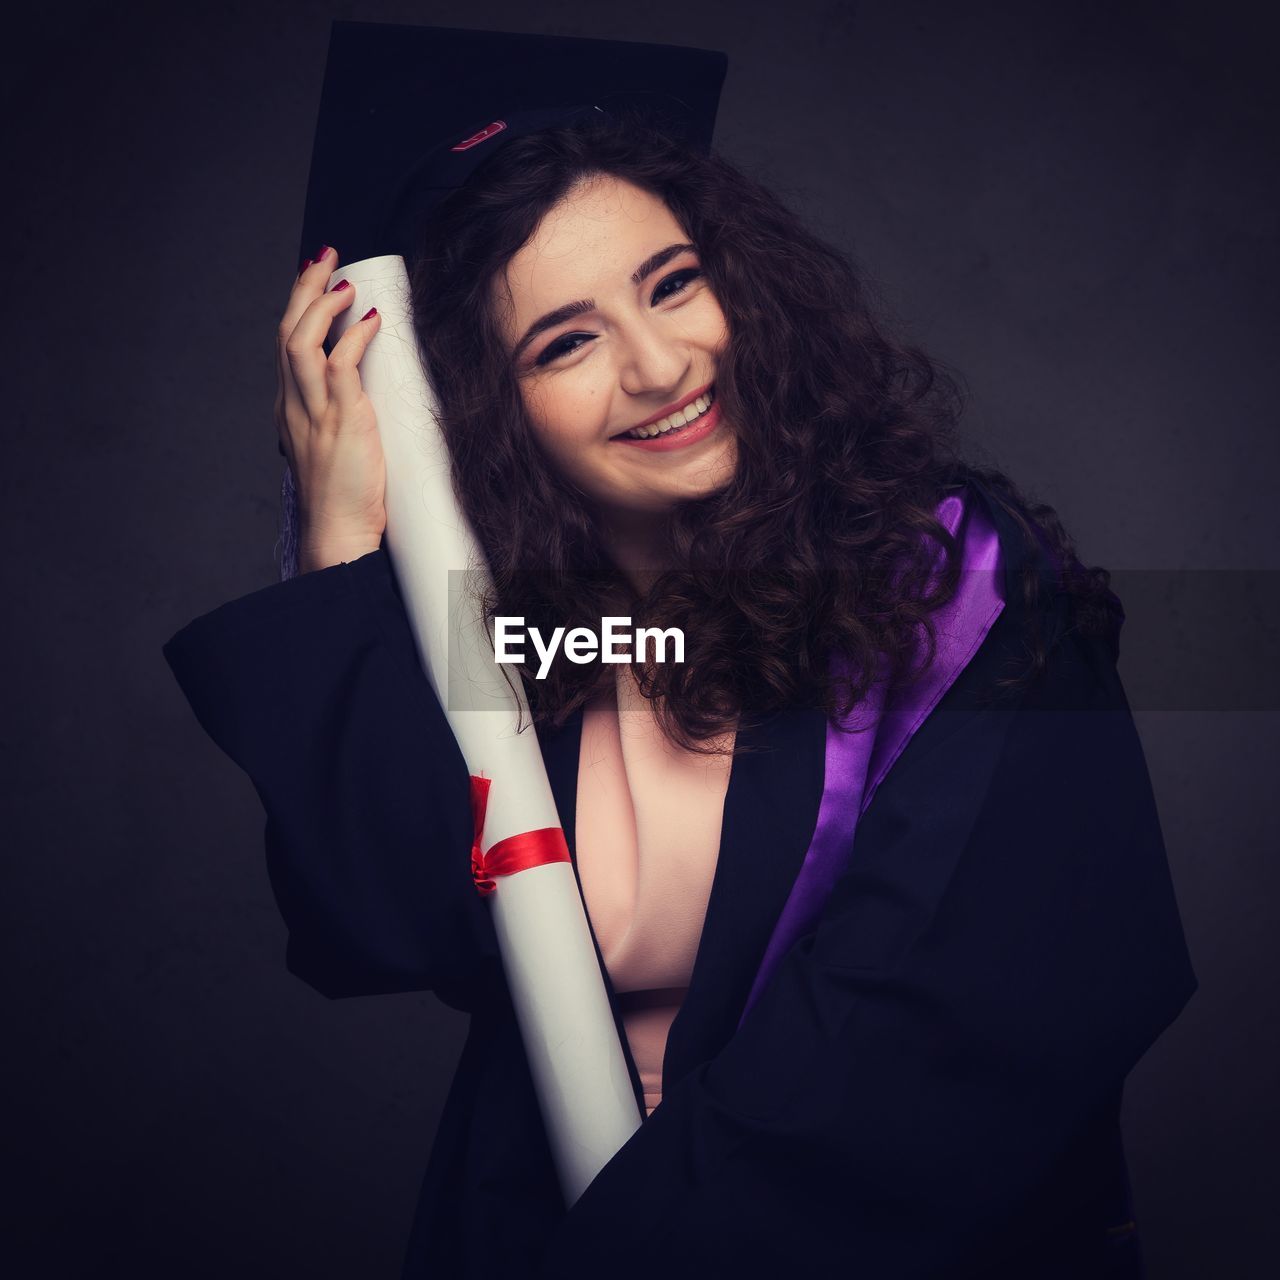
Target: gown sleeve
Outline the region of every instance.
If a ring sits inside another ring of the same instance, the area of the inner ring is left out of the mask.
[[[265,849],[271,885],[289,933],[285,959],[288,970],[329,998],[431,989],[456,1008],[471,1009],[479,983],[491,981],[501,965],[492,923],[470,875],[471,817],[468,772],[442,707],[423,671],[386,551],[381,551],[291,579],[237,599],[189,623],[163,646],[164,655],[203,729],[252,780],[266,812]]]
[[[851,862],[815,926],[788,951],[745,1021],[719,1052],[669,1086],[662,1102],[567,1212],[540,1261],[539,1277],[618,1277],[837,1274],[898,1280],[985,1275],[1020,1239],[1049,1239],[1098,1189],[1063,1171],[1079,1167],[1082,1136],[1114,1123],[1124,1077],[1190,998],[1197,985],[1187,953],[1145,759],[1109,646],[1070,631],[1055,646],[1041,684],[1012,701],[978,710],[923,755],[904,752],[860,821]]]

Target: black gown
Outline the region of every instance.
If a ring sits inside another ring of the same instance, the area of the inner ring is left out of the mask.
[[[1144,756],[1116,669],[1120,616],[1109,638],[1089,638],[1073,628],[1070,598],[1053,594],[1041,608],[1053,645],[1045,677],[1014,701],[988,703],[992,682],[1022,656],[1021,542],[1007,516],[976,484],[1005,556],[1006,606],[976,654],[886,775],[857,828],[856,855],[817,922],[785,955],[740,1029],[736,1028],[765,947],[812,835],[823,785],[825,722],[820,709],[787,710],[740,731],[738,741],[770,749],[735,759],[726,795],[721,848],[689,989],[667,1041],[662,1102],[566,1213],[485,901],[471,881],[469,771],[423,670],[385,551],[266,587],[194,620],[163,651],[203,728],[252,780],[264,805],[267,870],[289,933],[285,962],[290,971],[328,998],[428,990],[472,1018],[431,1154],[404,1263],[404,1277],[686,1277],[844,1274],[878,1280],[933,1277],[1032,1280],[1143,1275],[1118,1121],[1124,1077],[1196,991]],[[539,740],[572,853],[581,715]]]

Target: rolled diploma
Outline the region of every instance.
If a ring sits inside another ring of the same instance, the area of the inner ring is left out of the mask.
[[[481,845],[482,853],[512,835],[561,825],[518,672],[510,670],[514,692],[495,660],[487,630],[470,590],[462,599],[461,584],[489,579],[486,562],[452,488],[450,456],[437,416],[437,401],[417,349],[406,267],[399,255],[361,260],[334,271],[329,288],[347,279],[357,295],[332,324],[333,341],[372,306],[380,312],[380,326],[360,363],[362,385],[375,410],[386,466],[386,540],[421,658],[471,774],[491,779]],[[566,1202],[571,1205],[642,1122],[572,866],[559,861],[498,878],[489,898],[502,959]]]

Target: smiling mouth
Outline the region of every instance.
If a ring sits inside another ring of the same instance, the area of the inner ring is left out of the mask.
[[[628,429],[610,439],[650,439],[679,432],[698,421],[710,408],[715,401],[715,388],[713,383],[706,393],[699,397],[684,409],[645,427]]]

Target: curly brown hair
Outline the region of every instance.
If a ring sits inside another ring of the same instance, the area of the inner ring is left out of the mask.
[[[965,401],[961,380],[914,345],[897,339],[857,268],[842,252],[818,238],[768,189],[716,153],[705,154],[640,116],[616,114],[519,137],[498,151],[430,215],[411,266],[412,302],[419,345],[437,390],[457,495],[487,558],[493,588],[481,603],[489,614],[517,615],[546,633],[556,626],[599,628],[602,617],[627,612],[637,624],[682,628],[687,641],[685,663],[631,663],[667,737],[687,750],[707,752],[738,717],[799,705],[824,707],[831,719],[848,713],[877,677],[911,678],[910,658],[924,637],[927,666],[937,643],[929,615],[952,598],[959,581],[958,545],[934,514],[940,501],[977,479],[1011,516],[1030,548],[1021,576],[1030,617],[1045,588],[1034,561],[1037,543],[1056,564],[1056,590],[1074,596],[1076,626],[1099,632],[1106,624],[1108,573],[1080,565],[1072,540],[1051,507],[1026,501],[1005,474],[960,459],[956,431]],[[660,196],[695,247],[729,327],[729,343],[715,375],[718,401],[738,438],[737,473],[721,491],[675,505],[666,528],[672,569],[640,593],[607,554],[598,511],[549,461],[530,426],[493,306],[491,286],[548,212],[577,182],[607,173]],[[573,663],[560,651],[542,681],[521,667],[534,722],[558,726],[616,677],[613,666]],[[1035,680],[1046,663],[1043,636],[1027,635],[1028,667],[1008,683]],[[830,661],[837,650],[849,661],[844,675]]]

